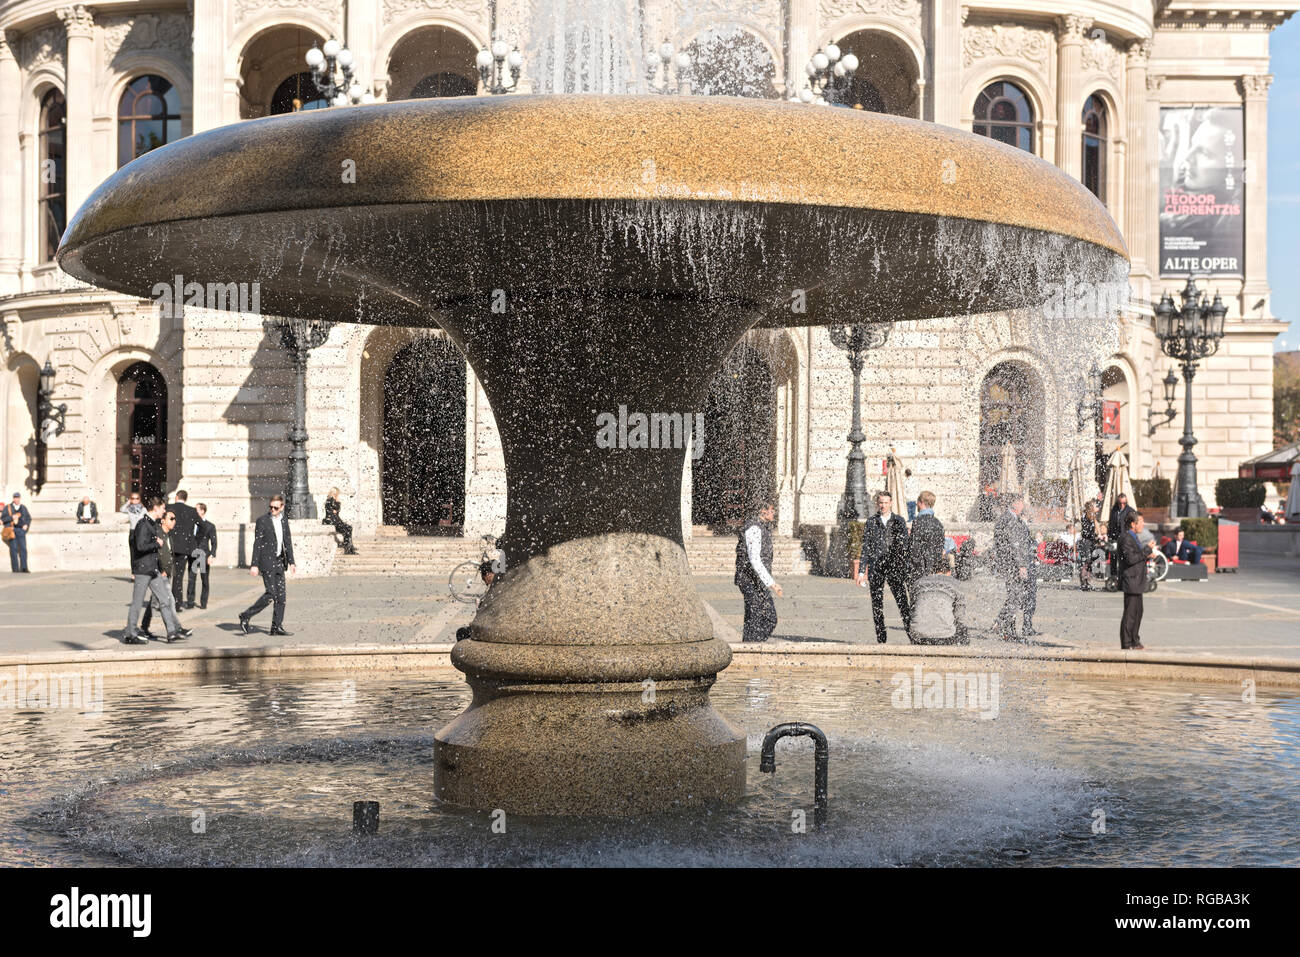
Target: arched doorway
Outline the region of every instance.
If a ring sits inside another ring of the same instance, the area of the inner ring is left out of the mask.
[[[266,28],[248,41],[241,52],[239,60],[240,80],[240,119],[247,119],[294,111],[293,100],[298,99],[305,106],[312,108],[319,95],[306,68],[306,53],[314,45],[322,45],[326,39],[313,30],[293,24],[280,24]]]
[[[1001,467],[1002,449],[1007,442],[1011,442],[1016,454],[1018,479],[1023,482],[1031,472],[1034,477],[1042,477],[1045,452],[1046,403],[1042,381],[1034,370],[1023,362],[1007,361],[995,366],[983,379],[980,396],[980,450],[979,481],[981,490],[997,482]]]
[[[444,338],[425,335],[399,350],[389,365],[384,378],[382,485],[382,513],[384,525],[401,525],[434,533],[455,534],[464,523],[465,475],[466,368],[463,356]]]
[[[836,41],[843,54],[853,53],[858,59],[859,65],[853,76],[847,93],[838,105],[862,110],[916,118],[920,116],[916,63],[914,55],[904,43],[890,33],[877,30],[859,30]]]
[[[739,25],[725,24],[707,29],[686,47],[692,63],[690,74],[692,94],[734,96],[771,99],[779,96],[775,86],[776,67],[771,54],[758,37]]]
[[[418,98],[475,95],[479,82],[475,59],[479,49],[465,36],[450,27],[428,26],[410,32],[395,45],[389,57],[387,95],[389,101]]]
[[[760,351],[743,342],[730,353],[721,370],[713,378],[705,404],[704,450],[692,467],[692,523],[720,530],[736,530],[761,499],[774,498],[774,476],[776,425],[776,390],[771,366]]]
[[[167,481],[167,386],[160,372],[147,362],[136,362],[125,369],[119,378],[117,388],[117,427],[116,508],[120,508],[132,492],[139,492],[143,498],[165,494]]]

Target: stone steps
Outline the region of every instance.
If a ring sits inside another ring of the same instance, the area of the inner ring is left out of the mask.
[[[466,561],[477,561],[481,553],[481,541],[477,539],[387,535],[368,541],[356,540],[358,555],[344,555],[340,549],[333,566],[333,574],[343,576],[378,575],[446,577],[456,565]],[[727,536],[700,536],[687,543],[687,556],[694,575],[730,575],[734,572],[735,540]],[[793,538],[777,537],[774,542],[774,575],[808,574],[810,570],[800,542]]]

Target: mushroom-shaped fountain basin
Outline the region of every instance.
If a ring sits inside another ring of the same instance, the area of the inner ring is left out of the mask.
[[[259,283],[261,309],[273,315],[443,328],[463,350],[490,399],[507,465],[506,577],[484,599],[467,638],[452,653],[476,693],[469,709],[437,734],[436,791],[447,802],[518,812],[623,815],[742,795],[746,741],[711,709],[707,690],[730,659],[692,585],[682,542],[679,493],[687,439],[672,416],[701,408],[710,377],[749,327],[914,319],[1024,307],[1046,301],[1055,282],[1114,282],[1127,274],[1121,234],[1100,203],[1075,180],[1023,151],[933,124],[870,113],[734,98],[521,96],[411,101],[264,118],[196,135],[146,154],[103,183],[70,224],[57,258],[66,272],[96,285],[148,298],[159,283]],[[660,417],[648,443],[600,441],[599,419],[620,408]]]

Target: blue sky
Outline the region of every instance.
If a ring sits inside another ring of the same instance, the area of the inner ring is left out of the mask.
[[[1276,77],[1269,91],[1268,120],[1268,276],[1272,291],[1272,311],[1275,316],[1290,321],[1289,330],[1275,341],[1275,349],[1300,350],[1300,264],[1295,260],[1300,253],[1300,16],[1294,16],[1270,35],[1270,70]]]

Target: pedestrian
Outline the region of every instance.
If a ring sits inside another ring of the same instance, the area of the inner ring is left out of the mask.
[[[341,504],[339,487],[331,487],[324,503],[325,516],[321,524],[333,526],[336,532],[342,535],[342,545],[345,554],[350,555],[358,554],[352,542],[352,526],[341,521],[340,516]]]
[[[994,564],[1006,585],[1006,599],[995,621],[1003,639],[1013,641],[1022,640],[1017,632],[1016,621],[1026,609],[1030,558],[1033,542],[1028,526],[1021,517],[1025,506],[1023,494],[1013,494],[1008,499],[1008,506],[996,522],[994,532]]]
[[[883,608],[884,586],[888,584],[902,617],[905,630],[910,631],[911,615],[906,583],[909,566],[908,537],[906,522],[899,515],[892,513],[892,497],[888,492],[880,491],[873,496],[878,512],[864,524],[863,541],[856,569],[856,580],[860,586],[865,580],[870,590],[874,626],[878,644],[887,642]]]
[[[934,514],[935,494],[926,490],[920,492],[916,500],[919,507],[911,524],[909,540],[909,585],[928,575],[933,574],[944,561],[946,533],[943,524]]]
[[[78,524],[96,524],[99,522],[96,504],[87,492],[78,505],[76,516],[76,520]]]
[[[278,493],[269,500],[268,512],[256,520],[250,572],[251,578],[261,575],[265,590],[255,603],[238,616],[241,629],[245,635],[252,632],[250,619],[262,611],[269,604],[273,604],[272,623],[268,634],[287,637],[293,635],[283,629],[283,619],[287,600],[285,572],[296,573],[290,527],[284,516],[284,497]]]
[[[173,547],[175,574],[171,585],[177,608],[193,608],[194,574],[191,563],[197,548],[197,531],[199,520],[198,512],[188,504],[187,491],[179,490],[175,494],[175,502],[167,509],[176,516],[176,525],[171,537]],[[187,571],[189,575],[189,593],[191,599],[187,604],[182,600],[185,593],[184,583]]]
[[[26,537],[31,525],[31,514],[21,500],[21,493],[14,491],[11,503],[0,511],[0,536],[8,545],[12,573],[28,573]]]
[[[162,579],[175,580],[178,566],[183,563],[174,552],[174,531],[177,524],[173,506],[164,506],[163,515],[158,524],[158,530],[161,540],[158,553],[158,558]],[[191,636],[192,631],[179,628],[179,620],[176,613],[180,607],[175,598],[173,591],[167,591],[166,601],[159,599],[157,603],[161,612],[164,605],[169,606],[177,623],[177,627],[173,629],[165,617],[163,622],[168,629],[168,642]],[[147,639],[152,637],[150,630],[154,601],[145,605],[141,625],[141,636]]]
[[[130,521],[130,527],[133,531],[137,524],[147,511],[141,501],[141,495],[137,492],[130,492],[128,502],[121,508],[121,513],[126,514]]]
[[[1080,527],[1076,553],[1079,569],[1081,591],[1091,591],[1092,565],[1100,539],[1100,526],[1097,520],[1098,507],[1094,499],[1084,504],[1084,514]]]
[[[915,520],[918,510],[919,494],[918,496],[919,479],[913,475],[912,470],[909,468],[904,470],[904,480],[903,485],[909,525]]]
[[[770,527],[775,519],[776,511],[774,502],[764,501],[759,503],[756,513],[741,527],[736,548],[734,582],[741,591],[744,602],[743,642],[766,642],[774,631],[778,621],[773,595],[782,596],[782,589],[773,579],[771,572],[774,550]]]
[[[128,534],[133,580],[133,591],[123,643],[130,644],[145,644],[148,640],[140,635],[137,626],[141,610],[146,608],[151,596],[157,599],[166,628],[168,641],[192,636],[192,631],[182,628],[174,610],[174,603],[162,566],[161,557],[165,549],[170,557],[170,549],[158,524],[164,517],[165,503],[157,497],[151,498],[140,519]]]
[[[964,595],[952,576],[951,565],[943,559],[934,571],[928,574],[915,583],[912,590],[912,619],[910,639],[913,644],[969,644],[969,624]]]
[[[207,609],[209,596],[209,578],[211,562],[215,557],[217,548],[216,525],[206,520],[207,505],[199,502],[196,508],[199,520],[196,537],[196,547],[191,565],[192,572],[196,571],[201,579],[202,586],[199,604],[199,609]],[[194,574],[191,574],[188,585],[187,596],[188,607],[194,608],[195,586]]]
[[[1140,638],[1140,627],[1143,614],[1143,598],[1147,581],[1147,551],[1139,540],[1145,526],[1142,514],[1132,511],[1127,518],[1127,530],[1120,538],[1118,555],[1119,579],[1124,598],[1124,602],[1120,633],[1121,647],[1127,650],[1145,650]]]
[[[1043,536],[1040,531],[1033,535],[1030,546],[1028,573],[1025,583],[1025,600],[1023,624],[1024,628],[1023,633],[1024,637],[1032,637],[1042,634],[1033,627],[1033,618],[1036,611],[1037,595],[1040,571],[1039,550],[1043,542]]]
[[[1126,494],[1121,493],[1118,497],[1115,505],[1112,509],[1107,525],[1107,538],[1113,543],[1117,543],[1120,537],[1128,527],[1128,517],[1134,510],[1129,506]]]

